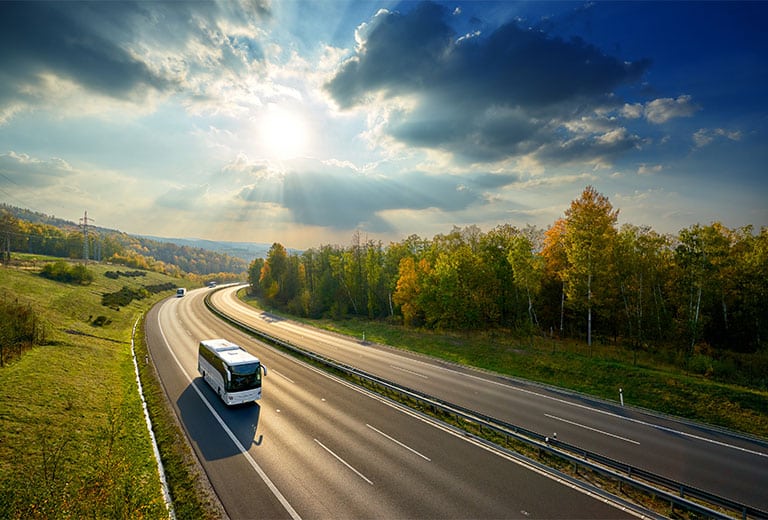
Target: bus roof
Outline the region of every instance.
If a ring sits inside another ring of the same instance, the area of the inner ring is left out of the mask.
[[[226,361],[229,365],[234,365],[259,362],[259,359],[243,349],[238,345],[224,339],[201,340],[201,345],[205,346],[216,353],[221,359]]]

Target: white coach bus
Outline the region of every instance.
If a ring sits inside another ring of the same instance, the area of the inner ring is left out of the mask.
[[[260,363],[259,359],[246,351],[239,346],[225,339],[210,339],[201,341],[199,345],[198,370],[201,375],[228,406],[243,403],[256,401],[261,398],[262,375],[266,376],[267,372],[266,367]]]

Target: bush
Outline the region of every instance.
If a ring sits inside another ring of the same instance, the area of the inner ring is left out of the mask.
[[[67,283],[74,283],[82,285],[87,285],[94,281],[94,276],[83,264],[77,264],[71,267],[68,263],[61,260],[54,261],[56,262],[46,264],[41,271],[41,276],[56,281]]]
[[[109,293],[102,295],[102,305],[115,308],[128,305],[135,299],[140,300],[148,296],[149,292],[143,288],[137,290],[124,286],[120,290],[113,293]]]
[[[169,282],[159,284],[155,284],[144,286],[144,287],[149,293],[154,294],[165,291],[170,290],[176,290],[176,284]]]
[[[103,274],[108,278],[113,279],[117,279],[121,276],[128,277],[141,277],[146,276],[146,272],[136,270],[138,271],[108,271]]]
[[[105,326],[112,322],[111,321],[108,317],[101,315],[98,316],[98,317],[93,320],[92,324],[95,326]]]

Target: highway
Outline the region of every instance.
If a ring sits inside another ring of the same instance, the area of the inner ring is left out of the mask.
[[[206,310],[202,301],[207,289],[189,291],[185,297],[165,299],[149,312],[144,323],[148,347],[168,397],[216,493],[231,518],[625,518],[632,515],[594,495],[533,469],[512,457],[495,451],[457,432],[290,358],[230,327]],[[229,338],[259,357],[268,368],[263,387],[263,397],[258,403],[228,409],[196,373],[198,340],[215,337]]]
[[[630,407],[594,399],[560,390],[515,380],[378,345],[365,344],[360,340],[329,333],[270,315],[246,305],[236,297],[236,287],[214,292],[212,301],[219,310],[247,324],[324,356],[446,401],[545,435],[555,435],[560,440],[698,488],[768,511],[768,443],[717,429],[654,414]]]

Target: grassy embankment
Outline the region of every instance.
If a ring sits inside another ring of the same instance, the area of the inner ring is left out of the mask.
[[[632,351],[610,345],[588,345],[576,341],[512,336],[501,331],[466,333],[445,333],[409,329],[380,322],[351,319],[339,321],[304,319],[304,323],[339,333],[454,362],[567,389],[613,401],[619,401],[619,388],[623,391],[625,404],[653,410],[762,437],[768,439],[768,391],[720,383],[683,371],[646,351],[634,363]],[[241,299],[258,308],[257,302],[244,296],[244,291],[240,291]]]
[[[47,341],[0,370],[0,518],[161,518],[167,515],[136,384],[130,346],[132,328],[137,319],[157,301],[172,294],[171,289],[110,308],[102,305],[102,294],[118,293],[122,287],[137,290],[151,285],[184,283],[180,280],[147,271],[145,276],[110,279],[103,274],[108,271],[131,271],[125,267],[88,264],[95,280],[90,285],[73,285],[44,279],[37,274],[48,258],[13,255],[22,265],[0,268],[0,297],[31,306],[45,328]],[[147,375],[152,366],[141,363],[144,386],[178,518],[213,518],[210,499],[197,488],[196,465],[186,442],[180,442],[182,434],[167,409],[159,383]],[[137,356],[143,360],[143,328],[137,328]]]

